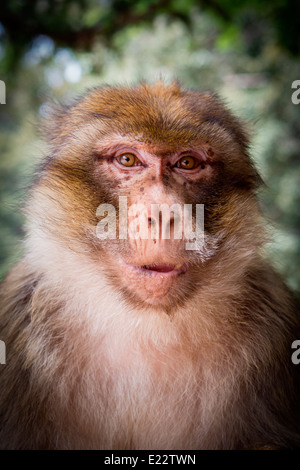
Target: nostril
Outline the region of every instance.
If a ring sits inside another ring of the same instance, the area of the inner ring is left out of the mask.
[[[161,238],[161,227],[160,220],[158,220],[154,217],[148,217],[148,229],[150,229],[151,233],[151,238],[154,239],[159,240],[157,239]]]
[[[167,233],[171,232],[171,235],[174,231],[175,219],[175,215],[172,211],[169,216],[165,221],[162,217],[162,215],[160,211],[158,218],[152,217],[148,217],[148,227],[152,229],[153,230],[159,230],[160,234],[159,236],[162,236],[165,232],[166,231]]]
[[[165,226],[165,230],[166,238],[171,239],[175,238],[174,237],[175,229],[175,223],[174,218],[172,215],[167,222]]]

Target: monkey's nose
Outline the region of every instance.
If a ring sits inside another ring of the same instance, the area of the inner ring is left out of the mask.
[[[162,217],[162,213],[160,211],[158,217],[148,217],[148,226],[151,230],[152,238],[161,239],[168,239],[173,238],[174,230],[174,215],[172,212],[169,217]]]
[[[150,228],[156,226],[156,223],[155,218],[151,217],[148,217],[148,227]]]

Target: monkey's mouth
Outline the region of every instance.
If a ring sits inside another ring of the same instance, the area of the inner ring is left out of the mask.
[[[137,266],[135,265],[128,265],[133,269],[141,274],[148,275],[166,277],[171,277],[183,274],[187,271],[188,267],[187,263],[183,264],[165,264],[162,263],[158,264],[153,264]]]
[[[173,259],[166,260],[166,259],[157,260],[153,263],[148,258],[143,260],[139,257],[132,260],[121,258],[119,265],[120,269],[117,275],[120,275],[120,283],[126,291],[149,304],[158,306],[169,305],[171,301],[174,303],[174,299],[178,297],[178,286],[182,292],[183,278],[186,274],[190,267],[190,263],[182,261],[176,261],[172,263]]]

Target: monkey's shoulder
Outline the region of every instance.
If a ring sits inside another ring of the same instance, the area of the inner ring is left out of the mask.
[[[8,273],[0,286],[0,326],[1,336],[5,336],[3,340],[9,341],[10,332],[14,331],[18,331],[24,327],[24,323],[28,323],[30,318],[30,308],[34,292],[39,280],[39,278],[30,267],[26,260],[22,260],[13,267]]]
[[[297,314],[299,311],[299,301],[296,295],[287,285],[283,280],[280,274],[266,261],[263,260],[256,263],[247,270],[244,277],[244,288],[241,292],[244,299],[252,303],[252,305],[257,307],[259,306],[263,307],[271,312]]]

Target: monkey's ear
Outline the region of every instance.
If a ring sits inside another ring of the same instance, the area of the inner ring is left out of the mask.
[[[42,107],[40,124],[39,125],[39,129],[41,133],[44,138],[48,143],[52,149],[57,148],[61,143],[69,130],[69,126],[67,124],[69,120],[70,110],[73,108],[74,104],[64,105],[57,103],[46,102]]]

